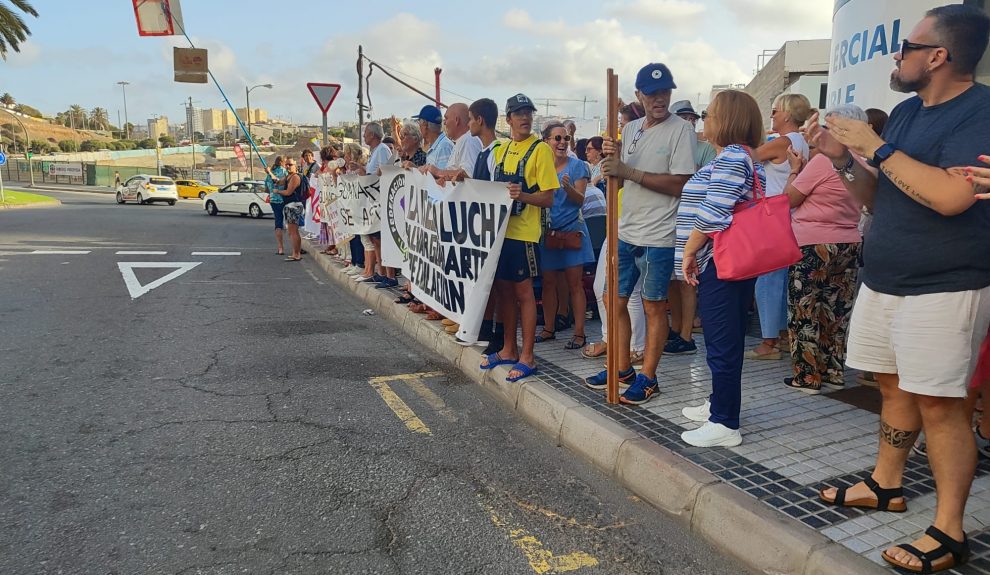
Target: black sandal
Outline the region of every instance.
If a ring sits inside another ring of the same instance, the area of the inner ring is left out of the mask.
[[[548,341],[555,340],[556,339],[555,332],[544,329],[541,333],[536,336],[535,341],[536,343],[540,343]],[[543,334],[550,334],[546,336]]]
[[[569,350],[582,349],[584,348],[587,342],[587,337],[583,335],[574,335],[569,342],[565,344],[564,348]],[[575,341],[579,339],[581,340],[581,344],[579,346]]]
[[[819,496],[822,501],[836,506],[866,508],[897,513],[904,513],[907,509],[906,502],[891,503],[891,499],[903,498],[903,488],[899,487],[886,489],[880,488],[878,483],[870,476],[863,480],[864,484],[876,495],[877,500],[867,499],[845,500],[847,488],[837,488],[835,499],[831,501],[825,497],[824,490],[819,490]]]
[[[921,568],[903,563],[889,556],[885,549],[881,554],[884,560],[897,568],[914,573],[929,574],[957,567],[967,562],[970,554],[968,539],[965,535],[962,542],[956,541],[934,526],[930,526],[924,533],[939,543],[939,547],[927,552],[922,552],[912,545],[908,544],[900,544],[895,546],[909,553],[922,562]],[[950,554],[952,557],[952,561],[935,569],[932,562]]]
[[[415,298],[411,293],[407,292],[398,297],[393,303],[400,304],[408,304],[414,302]]]

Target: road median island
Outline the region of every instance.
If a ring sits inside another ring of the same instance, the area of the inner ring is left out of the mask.
[[[53,207],[60,206],[61,202],[57,199],[52,197],[19,190],[6,189],[4,193],[4,199],[0,204],[0,209],[36,208]]]
[[[880,575],[889,571],[827,538],[803,523],[779,513],[700,467],[594,409],[580,403],[535,376],[518,383],[505,382],[509,370],[503,365],[487,371],[478,369],[483,358],[477,347],[462,347],[444,332],[439,322],[432,322],[393,302],[395,293],[364,283],[355,283],[331,257],[315,257],[315,261],[337,285],[353,292],[382,318],[392,322],[408,336],[448,360],[472,381],[515,411],[532,426],[552,437],[556,444],[575,452],[656,508],[678,519],[684,526],[722,551],[749,566],[754,572],[772,574],[815,575],[826,572],[832,575]],[[311,254],[319,251],[316,245],[303,240]]]

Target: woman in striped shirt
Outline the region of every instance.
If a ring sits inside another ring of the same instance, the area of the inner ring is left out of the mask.
[[[742,442],[739,426],[741,402],[741,380],[748,307],[753,299],[755,280],[729,281],[719,279],[712,255],[712,235],[726,229],[732,222],[733,210],[739,202],[751,199],[756,177],[765,186],[766,177],[762,164],[753,162],[752,151],[764,141],[762,120],[758,105],[752,97],[742,91],[728,90],[717,94],[703,116],[705,137],[719,152],[713,161],[700,169],[683,188],[677,215],[675,261],[678,278],[698,287],[699,314],[703,322],[708,365],[712,374],[712,392],[710,400],[699,406],[685,408],[682,412],[687,419],[704,423],[700,428],[684,432],[681,439],[696,447],[735,446]]]

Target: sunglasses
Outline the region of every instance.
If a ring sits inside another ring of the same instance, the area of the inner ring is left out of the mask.
[[[557,142],[561,142],[562,141],[567,142],[571,141],[571,136],[569,135],[562,136],[560,135],[556,135],[551,138],[551,139]]]
[[[943,46],[930,45],[910,42],[906,39],[902,40],[900,52],[902,59],[910,50],[933,49],[945,49]],[[946,60],[950,62],[952,61],[951,55],[946,48],[946,51]]]

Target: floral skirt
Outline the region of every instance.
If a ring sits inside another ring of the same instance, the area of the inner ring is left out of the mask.
[[[788,329],[795,382],[818,389],[823,382],[839,385],[844,384],[844,368],[846,335],[855,298],[860,243],[842,243],[838,244],[814,244],[801,247],[803,258],[788,269]]]

